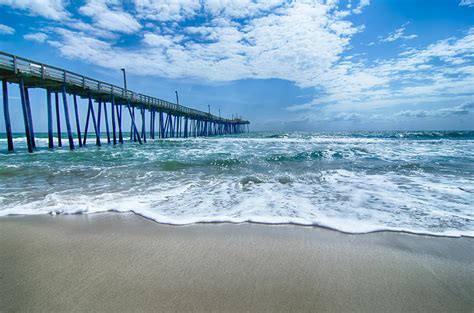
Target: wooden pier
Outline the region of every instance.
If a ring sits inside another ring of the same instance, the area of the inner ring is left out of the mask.
[[[75,124],[78,147],[86,146],[89,128],[92,124],[96,139],[95,144],[100,147],[103,143],[101,137],[101,114],[105,117],[106,144],[124,144],[123,112],[129,115],[131,120],[130,140],[141,144],[146,143],[147,135],[152,139],[159,138],[168,138],[210,136],[241,133],[248,130],[249,121],[238,119],[228,119],[156,98],[131,91],[124,88],[94,79],[59,68],[30,60],[0,51],[0,78],[2,82],[4,118],[9,152],[14,150],[9,110],[8,91],[8,83],[13,83],[19,86],[23,119],[28,151],[34,152],[36,145],[29,92],[30,88],[41,88],[46,90],[47,119],[48,123],[48,148],[54,148],[53,109],[53,95],[56,124],[57,146],[62,147],[60,108],[60,101],[63,105],[64,118],[67,134],[67,142],[71,150],[76,148],[72,124]],[[79,114],[77,97],[87,100],[87,113],[84,128],[82,132]],[[136,121],[137,117],[141,119],[141,129],[139,130]],[[68,94],[72,95],[73,103],[68,103]],[[147,132],[147,112],[149,116],[148,133]],[[74,120],[69,116],[73,110]]]

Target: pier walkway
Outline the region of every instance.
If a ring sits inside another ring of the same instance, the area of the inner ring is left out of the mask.
[[[124,140],[123,127],[123,108],[129,114],[131,121],[130,140],[145,143],[148,135],[151,139],[158,138],[211,136],[240,133],[248,130],[249,121],[238,119],[227,119],[204,112],[136,92],[63,69],[30,60],[0,51],[0,80],[2,81],[4,117],[9,152],[14,150],[8,99],[8,83],[13,83],[19,86],[25,133],[29,152],[33,152],[36,148],[34,127],[28,89],[39,88],[46,90],[48,129],[48,148],[54,148],[53,127],[53,95],[55,105],[57,145],[62,147],[60,108],[60,104],[62,100],[68,140],[70,149],[76,149],[73,135],[77,135],[77,141],[80,147],[86,144],[89,126],[92,122],[96,140],[95,145],[102,145],[101,134],[101,115],[104,113],[107,144],[122,144]],[[81,127],[77,97],[87,99],[88,105],[86,118],[83,133]],[[76,131],[73,133],[69,109],[74,110]],[[72,108],[68,103],[68,95],[72,95]],[[141,119],[141,130],[137,125],[136,119]],[[149,116],[148,131],[146,119],[147,111]]]

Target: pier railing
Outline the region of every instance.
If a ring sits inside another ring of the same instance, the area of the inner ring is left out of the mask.
[[[224,123],[229,123],[248,124],[248,122],[237,119],[227,119],[164,100],[127,90],[122,87],[114,85],[82,75],[63,69],[54,66],[48,65],[0,51],[0,69],[11,71],[13,75],[18,75],[35,77],[44,80],[48,80],[67,85],[69,87],[73,86],[86,92],[90,92],[102,94],[112,95],[119,101],[128,102],[132,104],[155,108],[161,111],[190,116],[204,120],[211,120]]]

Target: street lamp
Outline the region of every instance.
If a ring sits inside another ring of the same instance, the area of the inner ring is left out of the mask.
[[[178,106],[179,104],[179,102],[178,91],[175,91],[176,97],[176,102]]]
[[[121,70],[123,73],[124,87],[125,93],[127,90],[127,85],[126,76],[126,72],[125,68],[122,68]]]
[[[211,115],[210,110],[210,105],[208,105],[208,111],[209,115]]]

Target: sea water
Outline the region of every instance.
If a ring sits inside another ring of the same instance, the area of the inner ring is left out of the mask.
[[[94,138],[89,138],[87,147],[69,151],[67,140],[63,140],[63,148],[48,151],[46,134],[37,134],[37,152],[28,155],[24,135],[16,135],[14,140],[16,151],[8,154],[5,135],[0,135],[0,215],[61,214],[82,214],[111,211],[118,212],[133,212],[158,222],[178,225],[202,222],[253,222],[275,224],[317,225],[351,233],[362,233],[381,230],[403,231],[446,236],[474,236],[474,132],[366,132],[344,133],[295,133],[257,132],[237,135],[202,138],[150,140],[144,145],[127,141],[122,145],[107,145],[102,137],[103,147],[96,147]]]

